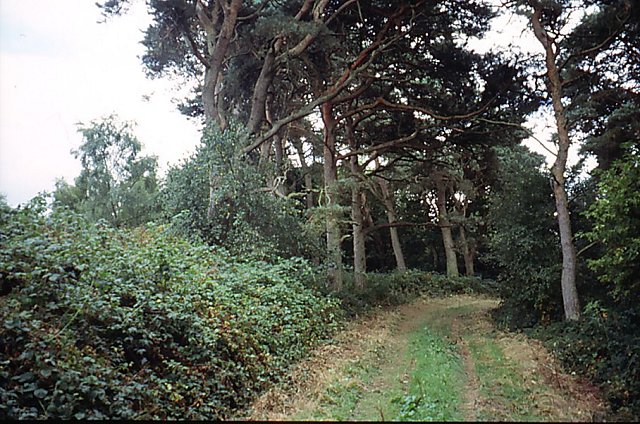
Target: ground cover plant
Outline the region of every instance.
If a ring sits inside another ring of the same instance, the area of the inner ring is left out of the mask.
[[[571,371],[588,377],[602,388],[610,404],[613,419],[620,421],[636,421],[640,415],[640,401],[637,394],[640,393],[640,365],[637,360],[640,356],[640,332],[638,315],[631,310],[621,311],[611,308],[607,308],[595,301],[587,306],[582,321],[567,323],[555,323],[549,326],[536,328],[531,332],[534,336],[541,339]]]
[[[117,230],[102,223],[91,224],[77,214],[61,209],[49,214],[43,198],[35,198],[29,205],[13,210],[3,206],[0,219],[0,294],[0,419],[105,419],[221,419],[244,404],[312,346],[335,331],[339,314],[337,302],[319,295],[302,283],[312,271],[303,260],[293,259],[264,262],[245,257],[241,261],[220,250],[173,235],[169,227],[151,224],[134,230]]]

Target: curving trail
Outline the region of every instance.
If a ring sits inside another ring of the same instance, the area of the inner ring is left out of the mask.
[[[444,298],[423,298],[392,309],[382,310],[350,323],[333,343],[321,346],[306,360],[297,365],[280,385],[267,392],[252,405],[249,414],[239,418],[254,420],[287,420],[478,421],[592,421],[603,416],[604,405],[594,388],[577,377],[565,374],[541,343],[522,334],[497,331],[490,322],[488,312],[499,303],[494,299],[463,295]]]

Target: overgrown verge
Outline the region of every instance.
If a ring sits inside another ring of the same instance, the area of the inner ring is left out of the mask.
[[[248,259],[241,261],[222,251],[172,235],[163,225],[125,231],[88,223],[78,215],[62,210],[47,214],[41,197],[20,210],[0,207],[0,419],[103,419],[221,419],[244,404],[314,345],[336,330],[340,312],[336,301],[319,295],[302,283],[314,272],[303,260],[294,259],[266,262]]]
[[[637,299],[640,286],[640,165],[638,144],[630,141],[619,145],[619,158],[595,171],[591,179],[580,181],[578,166],[569,173],[572,226],[576,236],[574,240],[578,254],[577,271],[577,289],[584,307],[581,319],[575,322],[561,322],[564,318],[560,280],[561,269],[557,233],[548,229],[554,228],[553,203],[546,177],[535,171],[540,160],[520,160],[514,151],[503,156],[502,160],[506,166],[490,204],[489,254],[484,255],[484,260],[494,263],[498,272],[496,279],[501,283],[501,305],[493,315],[497,323],[510,329],[524,329],[544,341],[569,370],[588,377],[602,388],[611,406],[611,419],[640,420],[640,304]],[[524,210],[518,205],[529,205]]]
[[[539,327],[532,331],[532,335],[542,340],[548,349],[552,351],[569,370],[585,376],[601,387],[610,405],[611,410],[609,420],[638,421],[640,417],[640,316],[629,311],[623,312],[605,308],[596,303],[587,305],[580,321],[555,323],[545,327]]]
[[[522,327],[523,321],[515,315],[512,307],[504,304],[493,312],[494,321],[501,327],[512,330],[522,329],[529,335],[542,341],[569,371],[586,377],[601,389],[609,404],[609,420],[637,421],[640,417],[640,339],[640,317],[634,310],[617,308],[613,306],[604,307],[599,301],[592,301],[585,307],[581,319],[577,321],[558,321],[546,324],[540,323],[531,327]]]

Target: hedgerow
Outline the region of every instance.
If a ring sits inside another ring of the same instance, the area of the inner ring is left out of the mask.
[[[173,235],[166,226],[151,225],[133,230],[113,229],[104,223],[92,224],[65,209],[47,213],[43,198],[35,198],[28,206],[18,209],[0,208],[0,404],[0,419],[101,419],[222,419],[245,404],[311,347],[337,330],[340,314],[337,300],[321,296],[304,284],[314,271],[301,259],[278,259],[269,263],[255,260],[240,260],[219,249]]]

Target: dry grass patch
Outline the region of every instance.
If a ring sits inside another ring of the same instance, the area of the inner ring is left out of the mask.
[[[342,386],[362,384],[347,371],[353,366],[363,362],[382,362],[382,350],[394,348],[390,343],[402,317],[398,310],[379,312],[359,319],[349,324],[331,343],[320,346],[305,360],[296,365],[285,380],[265,393],[252,405],[248,420],[287,420],[309,411],[322,410],[322,403],[331,400],[326,398],[328,389],[338,384]]]
[[[503,351],[505,356],[511,363],[515,364],[522,379],[522,385],[528,389],[531,393],[532,406],[546,419],[554,421],[591,421],[603,415],[605,410],[605,405],[597,388],[589,383],[584,379],[565,373],[558,362],[538,340],[531,339],[522,334],[507,333],[498,337],[496,341]]]

